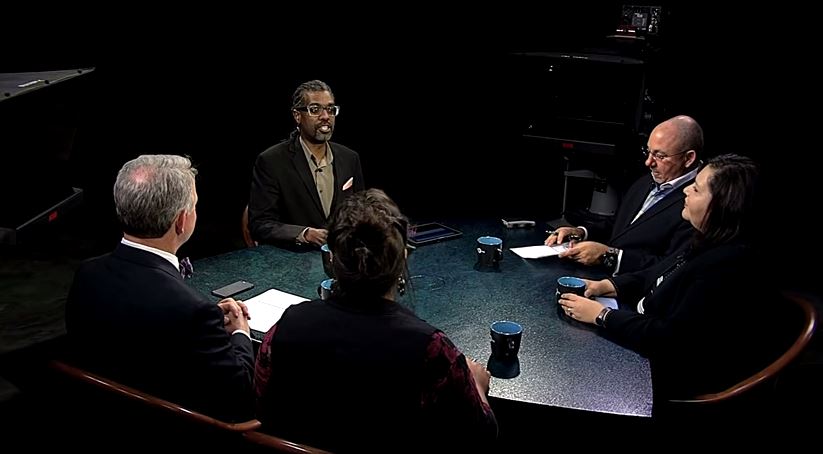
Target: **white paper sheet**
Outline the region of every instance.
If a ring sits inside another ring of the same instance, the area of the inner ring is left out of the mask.
[[[257,331],[266,332],[280,319],[287,308],[292,305],[307,301],[305,298],[275,289],[271,289],[250,299],[242,301],[248,306],[250,319],[249,324],[250,328]]]
[[[618,309],[618,305],[616,300],[615,298],[607,297],[595,297],[594,299],[603,305],[607,307],[609,307],[613,309]]]
[[[532,259],[555,256],[568,249],[568,243],[562,243],[564,244],[550,246],[542,245],[530,246],[510,249],[512,252],[525,259]]]

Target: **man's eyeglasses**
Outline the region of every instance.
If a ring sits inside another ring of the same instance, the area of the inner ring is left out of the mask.
[[[665,154],[658,151],[652,152],[650,153],[649,147],[645,145],[641,147],[641,153],[646,160],[650,155],[656,161],[662,161],[670,157],[675,156],[686,153],[691,150],[686,150],[678,153],[670,154]]]
[[[293,108],[295,109],[293,110],[306,112],[310,116],[315,117],[320,115],[322,110],[325,110],[329,116],[337,116],[340,110],[340,106],[334,105],[322,106],[318,104],[310,104],[307,106]]]

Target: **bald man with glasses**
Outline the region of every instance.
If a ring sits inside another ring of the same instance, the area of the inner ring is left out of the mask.
[[[699,168],[698,154],[703,150],[703,130],[693,118],[686,116],[676,116],[661,123],[654,128],[643,151],[646,167],[651,171],[637,180],[626,193],[612,223],[604,228],[598,229],[593,226],[561,227],[550,234],[544,244],[551,245],[574,239],[583,240],[559,255],[585,265],[605,267],[613,275],[643,269],[684,247],[691,237],[691,225],[680,216],[684,206],[684,195],[681,189],[693,181]]]
[[[249,202],[249,228],[252,238],[257,241],[291,249],[315,249],[327,242],[325,226],[329,216],[343,199],[354,192],[365,189],[359,155],[348,147],[330,141],[340,111],[330,87],[322,81],[312,80],[299,85],[293,95],[291,112],[297,126],[288,139],[267,149],[258,156],[253,171]]]

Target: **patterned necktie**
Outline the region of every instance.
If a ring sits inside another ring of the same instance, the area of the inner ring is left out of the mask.
[[[185,257],[179,260],[179,264],[181,276],[185,279],[187,278],[191,278],[193,274],[193,267],[189,257]]]
[[[669,183],[665,183],[658,186],[656,186],[651,190],[643,204],[640,210],[631,222],[633,223],[656,203],[668,194],[668,192],[672,189],[673,185]]]

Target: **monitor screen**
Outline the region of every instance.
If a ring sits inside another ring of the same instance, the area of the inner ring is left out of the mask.
[[[615,32],[622,35],[633,35],[637,36],[654,35],[658,35],[661,19],[662,7],[658,6],[632,5],[623,5],[618,24]]]

